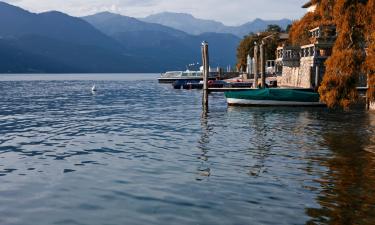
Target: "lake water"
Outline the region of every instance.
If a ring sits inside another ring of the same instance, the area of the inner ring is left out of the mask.
[[[174,90],[170,85],[157,84],[155,74],[103,75],[0,75],[0,225],[52,225],[89,225],[208,224],[220,225],[265,224],[375,224],[375,114],[358,109],[347,112],[331,111],[320,108],[239,108],[226,106],[223,94],[210,95],[210,110],[207,114],[201,113],[201,91]],[[94,95],[90,90],[94,83],[99,91]]]

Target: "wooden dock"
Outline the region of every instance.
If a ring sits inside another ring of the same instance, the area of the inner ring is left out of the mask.
[[[231,87],[225,88],[225,87],[223,88],[210,88],[208,89],[209,93],[218,92],[236,91],[240,91],[253,90],[257,88],[229,88]]]

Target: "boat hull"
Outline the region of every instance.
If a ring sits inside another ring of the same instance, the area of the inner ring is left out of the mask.
[[[308,89],[304,90],[286,89],[276,88],[271,88],[269,89],[256,89],[244,91],[234,92],[225,92],[225,97],[226,95],[228,105],[235,106],[292,106],[326,106],[319,101],[319,94],[312,91]]]
[[[325,104],[318,102],[303,102],[289,101],[285,101],[265,100],[249,100],[243,99],[227,98],[227,102],[229,106],[284,106],[289,107],[306,106],[310,106],[323,107],[326,105]]]

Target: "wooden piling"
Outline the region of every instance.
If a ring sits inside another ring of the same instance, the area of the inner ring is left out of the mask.
[[[265,72],[265,45],[263,41],[262,42],[260,46],[260,66],[261,82],[261,88],[265,88],[265,79],[266,81]]]
[[[203,71],[203,83],[204,81],[203,89],[202,104],[204,111],[208,109],[208,96],[209,92],[208,87],[209,67],[209,59],[208,44],[207,42],[203,42],[201,47],[202,53]]]
[[[254,82],[253,86],[254,88],[258,88],[258,67],[259,69],[258,60],[258,46],[257,42],[254,42],[254,69],[253,67],[254,71]]]

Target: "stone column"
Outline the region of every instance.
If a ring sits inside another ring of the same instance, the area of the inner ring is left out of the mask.
[[[258,60],[258,45],[256,41],[254,44],[254,82],[253,86],[254,88],[258,88],[258,67],[259,69]]]
[[[264,88],[265,88],[265,79],[266,81],[265,74],[265,44],[262,40],[262,42],[260,46],[260,66],[261,82],[261,87]]]
[[[249,74],[251,73],[251,69],[250,71],[251,67],[251,58],[249,54],[248,53],[247,60],[247,66],[246,73]]]

